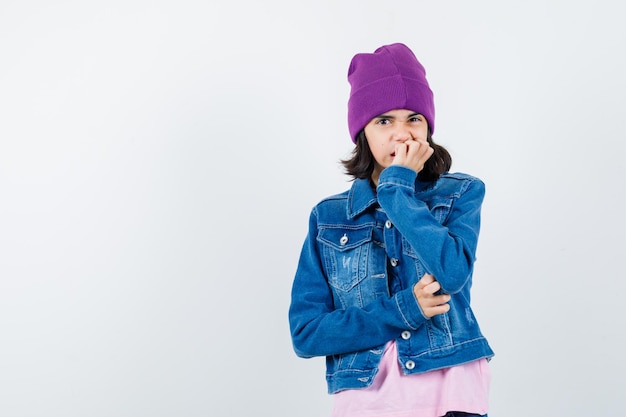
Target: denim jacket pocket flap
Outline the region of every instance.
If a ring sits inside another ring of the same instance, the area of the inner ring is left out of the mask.
[[[368,225],[368,226],[352,229],[348,229],[343,227],[339,228],[320,228],[318,235],[318,240],[322,243],[330,246],[334,249],[341,252],[353,249],[369,242],[372,240],[372,235],[373,227]]]

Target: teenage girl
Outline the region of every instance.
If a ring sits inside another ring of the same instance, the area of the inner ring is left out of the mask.
[[[333,417],[402,417],[483,416],[487,415],[490,377],[488,361],[494,354],[481,331],[470,305],[470,290],[480,225],[480,211],[485,191],[484,182],[470,175],[450,172],[451,158],[446,149],[434,143],[435,116],[433,96],[422,65],[407,46],[397,43],[380,47],[375,52],[355,54],[349,66],[348,78],[351,88],[348,104],[348,128],[355,147],[350,159],[341,162],[353,180],[350,190],[321,200],[311,211],[308,234],[303,246],[293,284],[289,318],[294,351],[301,357],[326,356],[328,392],[334,396]]]

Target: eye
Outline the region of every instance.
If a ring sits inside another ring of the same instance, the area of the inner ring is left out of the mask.
[[[424,121],[424,117],[421,115],[413,115],[415,116],[411,116],[409,119],[410,122],[420,122]]]
[[[390,119],[386,118],[381,118],[376,121],[376,124],[381,125],[387,125],[391,123]]]

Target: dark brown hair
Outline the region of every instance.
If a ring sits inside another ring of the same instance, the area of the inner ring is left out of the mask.
[[[370,179],[375,166],[375,160],[368,145],[364,130],[361,130],[357,136],[356,141],[356,145],[352,153],[351,159],[340,160],[345,170],[345,173],[353,177],[353,179]],[[440,175],[449,171],[452,164],[452,159],[448,151],[442,146],[435,143],[429,130],[427,137],[428,142],[434,150],[433,155],[425,162],[424,167],[418,174],[418,179],[422,181],[434,181],[438,179]]]

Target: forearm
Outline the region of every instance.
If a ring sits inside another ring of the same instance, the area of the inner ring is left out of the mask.
[[[334,310],[326,303],[316,302],[305,294],[301,296],[295,294],[290,311],[290,322],[292,339],[295,351],[299,356],[307,357],[333,355],[359,351],[376,347],[384,344],[388,341],[398,337],[403,330],[417,328],[427,320],[420,310],[411,288],[400,292],[391,297],[378,299],[364,307],[349,307],[345,309]]]
[[[409,169],[396,167],[385,170],[381,175],[378,187],[378,199],[392,222],[417,253],[427,272],[433,275],[440,283],[444,292],[453,293],[460,291],[471,275],[474,263],[480,220],[480,207],[484,193],[482,183],[471,186],[453,203],[447,222],[443,224],[433,216],[427,204],[415,196],[415,172]]]

